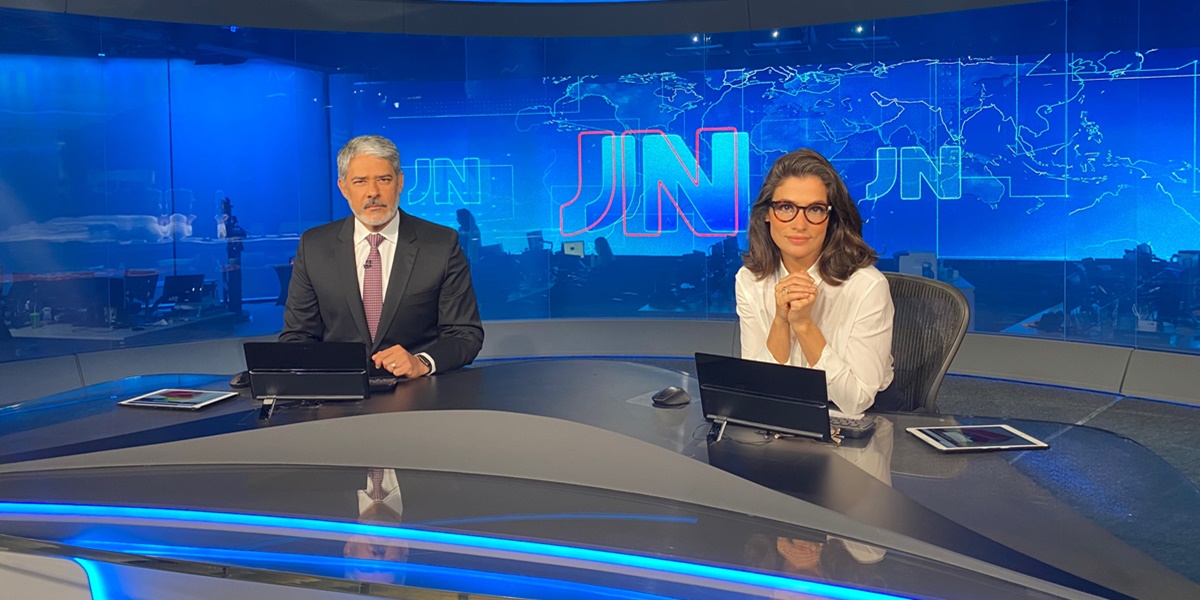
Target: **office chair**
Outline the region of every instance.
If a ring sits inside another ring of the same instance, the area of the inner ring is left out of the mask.
[[[932,279],[899,273],[885,272],[895,309],[892,349],[894,364],[894,379],[888,388],[877,395],[874,409],[888,411],[915,411],[936,413],[938,390],[964,338],[969,322],[969,306],[964,295],[952,285]]]
[[[131,317],[138,316],[146,312],[152,304],[158,281],[159,273],[155,271],[146,271],[127,269],[124,274],[124,288],[125,296],[129,302],[129,312]]]
[[[742,355],[740,327],[740,319],[737,315],[735,307],[733,335],[732,348],[730,356],[741,357]]]
[[[147,312],[153,313],[164,302],[176,304],[200,301],[204,294],[204,274],[188,274],[186,275],[166,275],[164,279],[163,290],[159,298],[153,304]]]

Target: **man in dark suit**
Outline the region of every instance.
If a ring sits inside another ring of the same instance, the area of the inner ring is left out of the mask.
[[[337,155],[338,184],[354,215],[307,231],[301,237],[290,283],[280,342],[366,342],[370,361],[379,369],[398,376],[415,377],[455,369],[472,362],[481,348],[484,335],[467,262],[454,230],[404,213],[398,206],[404,179],[395,145],[381,136],[360,136],[347,143]]]

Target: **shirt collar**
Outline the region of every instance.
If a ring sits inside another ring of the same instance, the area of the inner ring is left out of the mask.
[[[823,281],[819,268],[820,260],[817,260],[807,271],[810,276],[816,285],[821,285]],[[776,274],[777,280],[781,279],[787,275],[788,272],[781,259]]]
[[[813,266],[808,269],[808,273],[812,278],[815,284],[819,286],[821,285],[823,281],[821,276],[819,267],[820,261],[818,260]]]
[[[398,210],[396,215],[379,233],[383,234],[384,239],[395,245],[398,237],[399,224],[401,217]],[[354,220],[354,230],[353,241],[356,246],[364,242],[367,236],[371,233],[364,224],[355,217]]]

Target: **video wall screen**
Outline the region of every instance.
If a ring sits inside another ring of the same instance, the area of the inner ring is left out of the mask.
[[[498,317],[729,314],[733,309],[730,291],[751,203],[770,162],[792,148],[813,147],[829,157],[842,174],[866,221],[865,235],[886,266],[954,281],[973,297],[977,330],[1038,334],[1075,330],[1080,339],[1103,338],[1101,328],[1146,332],[1195,319],[1200,205],[1193,176],[1196,132],[1195,49],[917,60],[837,66],[780,65],[763,68],[452,82],[362,81],[346,75],[330,78],[335,120],[351,133],[384,132],[400,145],[407,175],[402,205],[412,213],[477,234],[467,237],[487,311]],[[565,249],[581,242],[587,259],[612,254],[622,263],[614,275],[592,280],[596,266]],[[554,291],[565,284],[573,293],[556,302]]]
[[[868,239],[883,256],[899,251],[935,251],[945,259],[1070,260],[1119,257],[1131,242],[1145,241],[1166,257],[1196,247],[1194,164],[1195,110],[1194,52],[1170,51],[1141,56],[1132,52],[1085,55],[943,60],[833,67],[793,65],[751,70],[455,83],[359,82],[333,80],[335,111],[347,106],[353,131],[386,131],[401,145],[408,170],[405,205],[450,223],[457,208],[474,209],[496,244],[523,247],[526,230],[541,229],[561,240],[604,236],[619,254],[658,255],[705,249],[705,239],[744,232],[746,212],[764,172],[775,158],[797,147],[813,147],[829,157],[841,171],[868,224]],[[1138,209],[1165,218],[1138,220]]]

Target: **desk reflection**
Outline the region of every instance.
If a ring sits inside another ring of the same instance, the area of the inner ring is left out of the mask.
[[[747,563],[766,570],[860,586],[879,587],[884,585],[884,575],[875,567],[886,557],[887,551],[880,547],[834,536],[826,536],[820,540],[753,534],[746,543],[743,554]],[[892,485],[892,461],[894,446],[894,425],[889,419],[875,414],[877,425],[872,435],[866,440],[847,439],[841,444],[830,444],[801,439],[781,439],[768,442],[763,446],[780,444],[775,450],[791,450],[800,454],[787,461],[809,461],[817,456],[827,459],[835,456],[856,467],[888,487]],[[839,504],[855,504],[854,498],[845,496],[862,493],[862,487],[852,486],[833,489],[841,478],[834,474],[825,474],[820,477],[826,481],[811,481],[799,487],[820,490],[821,495],[841,497]],[[817,464],[832,467],[831,460],[816,460]],[[734,436],[732,443],[748,443]],[[717,463],[722,463],[721,452],[716,452]],[[714,447],[710,446],[710,461],[714,455]],[[843,511],[852,516],[852,511]]]
[[[408,561],[409,547],[400,540],[368,536],[356,535],[349,538],[343,547],[343,557],[350,559],[358,559],[346,567],[346,577],[358,581],[393,584],[401,583],[402,577],[393,566],[385,563],[404,563]],[[386,468],[368,468],[364,488],[356,491],[359,523],[389,526],[398,526],[402,522],[403,502],[395,469]],[[363,561],[380,561],[379,569],[371,569]]]

